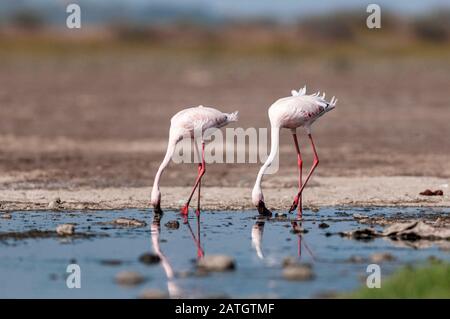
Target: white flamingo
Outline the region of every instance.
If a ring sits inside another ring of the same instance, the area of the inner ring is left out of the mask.
[[[290,209],[289,212],[293,211],[298,207],[298,214],[301,219],[302,213],[302,192],[319,162],[319,160],[311,133],[311,127],[312,123],[327,112],[335,108],[337,100],[334,96],[328,103],[325,99],[325,93],[320,97],[320,92],[310,95],[306,95],[306,86],[298,91],[292,90],[292,96],[281,98],[271,105],[268,111],[271,127],[271,151],[266,161],[261,168],[258,174],[252,193],[252,202],[257,207],[260,214],[269,215],[272,213],[265,207],[264,199],[261,187],[262,178],[266,170],[274,160],[279,148],[279,136],[281,128],[287,128],[291,130],[293,137],[298,159],[298,192]],[[302,180],[302,159],[298,143],[296,131],[297,127],[304,127],[310,140],[314,154],[314,162],[303,184]]]
[[[201,106],[188,108],[181,111],[174,115],[171,120],[167,150],[164,159],[160,165],[155,177],[151,195],[151,202],[156,213],[161,213],[161,194],[159,185],[161,176],[171,159],[175,150],[176,144],[184,138],[189,138],[194,139],[195,149],[199,158],[200,156],[197,144],[196,138],[201,139],[202,148],[201,161],[198,166],[198,175],[196,179],[192,190],[188,199],[181,212],[184,216],[188,215],[189,204],[196,189],[198,186],[198,199],[197,216],[200,212],[200,192],[201,180],[206,171],[204,154],[205,148],[205,137],[214,131],[210,129],[217,129],[238,120],[238,112],[230,113],[224,113],[216,109],[209,107],[205,107]]]

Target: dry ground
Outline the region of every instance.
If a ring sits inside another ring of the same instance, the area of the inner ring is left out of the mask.
[[[201,104],[214,106],[226,111],[240,110],[239,127],[268,127],[267,108],[273,101],[306,84],[310,90],[322,90],[339,98],[338,108],[316,123],[313,131],[321,162],[307,194],[307,205],[364,204],[449,205],[447,184],[450,177],[450,101],[448,89],[449,61],[440,59],[413,59],[387,58],[380,59],[275,57],[197,56],[172,53],[167,55],[148,52],[129,55],[110,54],[45,56],[15,55],[2,57],[0,64],[0,199],[3,209],[42,207],[56,195],[65,201],[99,208],[145,207],[155,172],[164,154],[170,117],[183,107]],[[205,178],[205,208],[250,207],[249,193],[260,164],[211,164]],[[265,178],[265,187],[274,207],[288,207],[295,192],[296,158],[290,135],[287,131],[282,133],[281,166],[279,173]],[[187,164],[172,164],[164,175],[162,183],[166,207],[176,207],[187,192],[196,174],[196,166]],[[430,198],[417,195],[426,188],[442,188],[446,196]],[[311,150],[303,137],[301,143],[307,168],[311,161]]]

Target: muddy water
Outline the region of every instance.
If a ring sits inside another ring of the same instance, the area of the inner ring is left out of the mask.
[[[293,233],[292,214],[285,218],[258,219],[255,211],[233,212],[203,212],[199,223],[197,217],[192,213],[187,224],[176,212],[165,212],[160,220],[154,219],[153,212],[136,210],[81,212],[14,212],[11,219],[0,219],[0,297],[7,298],[136,298],[144,291],[150,289],[175,297],[251,297],[300,298],[332,295],[357,288],[365,282],[367,265],[371,263],[370,256],[380,252],[392,254],[396,260],[380,262],[383,279],[400,265],[421,263],[432,256],[450,261],[450,254],[440,249],[438,243],[428,242],[423,249],[412,248],[403,243],[381,238],[365,241],[341,238],[337,232],[366,227],[353,218],[354,213],[372,216],[424,217],[435,218],[439,215],[450,215],[450,209],[400,208],[323,208],[318,212],[305,211],[302,226],[306,233]],[[196,268],[197,255],[225,254],[235,258],[236,267],[233,271],[208,273],[198,272]],[[287,256],[311,264],[315,277],[305,281],[290,281],[283,278],[283,261]],[[20,238],[16,235],[6,236],[8,232],[24,232],[35,229],[52,231],[61,223],[75,223],[78,237],[60,237],[55,234],[40,238]],[[115,283],[115,276],[122,271],[137,271],[146,280],[138,285],[124,286]],[[68,289],[66,283],[67,265],[77,263],[81,270],[81,288]],[[147,225],[142,227],[120,226],[109,223],[120,217],[133,218],[145,221]],[[145,253],[157,254],[162,258],[160,262],[152,264],[142,263],[138,258]],[[178,229],[169,228],[164,224],[177,219],[180,223]],[[318,227],[322,223],[329,224],[328,228]]]

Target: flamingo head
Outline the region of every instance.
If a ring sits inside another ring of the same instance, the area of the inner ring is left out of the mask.
[[[161,197],[161,193],[159,189],[159,188],[154,187],[151,194],[151,204],[152,204],[154,208],[154,212],[160,214],[158,213],[162,213],[162,211],[160,207]]]
[[[255,185],[252,192],[252,201],[253,203],[257,208],[260,215],[264,215],[269,216],[272,214],[266,207],[264,201],[264,197],[260,186],[259,185]]]

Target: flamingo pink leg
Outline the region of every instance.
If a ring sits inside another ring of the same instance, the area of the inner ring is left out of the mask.
[[[205,173],[206,169],[204,154],[205,150],[205,145],[203,141],[202,143],[202,158],[201,169],[199,169],[198,175],[196,179],[195,183],[188,199],[186,203],[181,210],[181,214],[187,217],[189,209],[189,205],[195,191],[199,184],[201,180],[201,179]]]
[[[319,159],[316,150],[313,140],[312,135],[310,134],[308,134],[309,139],[310,139],[314,155],[314,161],[312,166],[307,176],[305,181],[301,187],[298,193],[297,197],[300,198],[301,198],[302,193],[316,167],[317,167],[319,163]],[[291,212],[296,209],[295,202],[294,202],[289,211],[290,212]]]
[[[186,223],[188,226],[189,231],[193,240],[197,247],[197,258],[199,259],[204,257],[204,252],[201,246],[200,237],[201,236],[200,231],[200,219],[198,216],[197,221],[197,238],[195,235],[191,227],[189,222],[186,219]]]
[[[201,178],[198,184],[198,197],[197,206],[196,215],[199,216],[200,214],[200,206],[201,190]],[[201,162],[198,166],[198,174],[200,174],[202,169],[202,165]]]
[[[302,196],[300,192],[300,191],[302,187],[302,169],[303,163],[301,154],[298,143],[297,135],[294,132],[293,137],[295,146],[297,153],[298,174],[298,195],[294,199],[294,201],[289,212],[292,212],[298,205],[298,217],[301,218],[302,216]]]

